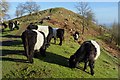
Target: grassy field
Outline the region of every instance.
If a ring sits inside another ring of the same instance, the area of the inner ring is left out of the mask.
[[[2,78],[118,78],[118,59],[112,56],[106,51],[101,47],[101,54],[95,64],[95,70],[94,68],[95,74],[96,75],[92,76],[90,75],[89,66],[86,71],[85,73],[83,70],[83,63],[80,63],[79,68],[76,68],[72,69],[68,67],[68,58],[81,46],[75,42],[71,36],[69,40],[66,40],[64,41],[62,46],[59,46],[57,40],[57,44],[53,44],[53,39],[51,42],[51,46],[47,49],[46,54],[47,56],[45,57],[39,56],[35,58],[34,57],[34,62],[33,64],[27,63],[26,58],[23,54],[24,52],[24,50],[20,36],[16,36],[15,33],[17,33],[17,30],[11,32],[8,30],[1,35],[2,37],[2,46],[0,46],[1,52],[2,50],[2,55],[0,56],[0,60],[2,60]]]
[[[2,50],[2,54],[0,54],[0,64],[2,61],[2,69],[0,69],[1,72],[2,70],[2,76],[0,73],[0,75],[3,78],[118,78],[118,67],[119,63],[118,62],[119,60],[115,57],[114,57],[109,53],[111,49],[111,48],[108,47],[107,43],[103,42],[105,41],[103,40],[107,38],[103,36],[98,36],[99,34],[99,28],[97,25],[91,24],[91,27],[89,27],[89,30],[85,29],[85,33],[82,37],[80,34],[80,39],[84,39],[81,41],[93,39],[100,43],[101,49],[101,54],[100,56],[95,63],[95,69],[94,67],[95,75],[93,76],[91,76],[89,66],[86,71],[87,72],[83,71],[83,69],[84,63],[80,63],[79,68],[76,68],[72,69],[68,67],[68,60],[70,56],[76,52],[76,50],[81,46],[76,42],[74,42],[73,38],[70,33],[69,30],[72,29],[78,30],[80,33],[82,29],[82,27],[80,24],[81,20],[82,22],[81,16],[69,10],[62,8],[55,8],[51,10],[53,11],[51,12],[50,13],[50,9],[42,11],[39,12],[39,15],[34,14],[32,15],[27,15],[13,20],[18,20],[21,24],[20,23],[20,28],[19,30],[11,31],[10,32],[8,28],[1,34],[0,35],[1,37],[0,42],[2,42],[2,45],[0,45],[0,53]],[[49,16],[47,15],[51,15],[51,20],[45,20],[43,24],[41,25],[49,25],[53,27],[57,27],[64,28],[66,33],[65,34],[65,40],[63,41],[63,45],[61,46],[58,45],[59,40],[58,39],[57,44],[53,44],[53,40],[51,41],[51,45],[46,51],[46,57],[43,57],[40,55],[34,58],[34,62],[35,63],[31,64],[26,61],[27,60],[26,56],[23,55],[24,51],[24,50],[20,36],[23,31],[24,31],[28,24],[32,22],[38,24],[40,24],[39,21],[46,16]],[[66,22],[67,24],[64,23]],[[107,48],[108,50],[105,49]]]

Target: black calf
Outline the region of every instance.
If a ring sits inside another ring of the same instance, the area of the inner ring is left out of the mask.
[[[56,38],[59,38],[60,40],[59,46],[60,45],[62,45],[62,42],[64,38],[64,29],[57,28],[53,28],[53,33],[54,43],[56,43]]]

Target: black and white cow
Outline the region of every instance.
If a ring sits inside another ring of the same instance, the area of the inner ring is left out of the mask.
[[[30,30],[33,29],[40,31],[41,31],[45,34],[46,40],[48,47],[50,45],[50,41],[51,41],[53,35],[53,31],[52,27],[48,26],[37,25],[31,24],[26,28]]]
[[[70,57],[69,62],[69,67],[74,68],[78,66],[78,63],[83,62],[85,63],[84,68],[84,72],[87,67],[87,63],[89,62],[90,69],[91,73],[91,75],[94,75],[94,69],[93,71],[94,65],[95,60],[99,57],[100,53],[100,47],[96,41],[92,40],[88,41],[85,41],[81,46],[76,52],[75,54]]]
[[[73,35],[74,40],[78,40],[79,36],[79,32],[77,30]]]
[[[59,38],[60,40],[59,46],[60,45],[62,45],[62,42],[64,38],[64,29],[57,28],[53,28],[53,33],[54,43],[56,43],[56,38]]]
[[[9,28],[12,32],[16,27],[17,31],[19,28],[18,24],[19,26],[19,22],[18,21],[12,22],[14,21],[9,21],[8,26],[9,24]]]
[[[0,31],[4,31],[5,28],[7,28],[7,24],[3,23],[1,23],[0,26]]]
[[[22,36],[22,40],[24,47],[25,51],[25,55],[26,55],[29,62],[32,63],[33,63],[34,52],[39,51],[41,55],[46,56],[45,54],[46,50],[45,36],[44,33],[34,29],[32,30],[26,30],[23,32],[21,38]]]

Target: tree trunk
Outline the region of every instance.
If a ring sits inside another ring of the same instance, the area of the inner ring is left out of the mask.
[[[82,34],[84,34],[85,26],[85,22],[83,17],[82,28],[83,26],[82,30]]]
[[[83,24],[82,34],[84,34],[84,28],[85,26]]]

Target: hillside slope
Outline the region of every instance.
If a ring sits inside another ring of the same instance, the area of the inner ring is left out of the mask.
[[[28,15],[18,18],[17,18],[13,20],[18,20],[21,24],[26,24],[27,25],[31,23],[33,23],[43,25],[48,25],[53,27],[57,27],[64,28],[67,32],[71,29],[76,30],[78,30],[81,34],[82,26],[81,24],[82,20],[81,16],[71,11],[64,8],[53,8],[45,10],[38,12],[40,13],[33,13],[32,15]],[[93,24],[92,27],[90,25],[89,30],[86,31],[86,35],[87,33],[87,32],[92,30],[94,32],[88,33],[91,34],[95,35],[99,33],[95,30],[99,28],[95,27],[97,26]],[[50,20],[43,20],[43,24],[40,23],[41,20],[47,17],[48,16],[50,16]],[[23,31],[22,27],[23,28],[24,27],[21,25],[21,30],[18,31]],[[28,26],[23,26],[25,27],[26,27]],[[94,31],[93,29],[94,26]]]
[[[19,30],[9,31],[9,29],[5,29],[7,30],[1,35],[2,37],[2,46],[0,46],[0,48],[2,51],[2,56],[0,56],[1,59],[0,60],[2,60],[2,77],[5,78],[28,78],[32,77],[37,78],[118,78],[118,68],[119,62],[118,64],[118,59],[110,54],[110,52],[107,52],[112,48],[108,49],[107,47],[109,47],[109,44],[105,43],[99,36],[99,31],[98,33],[99,28],[97,25],[93,24],[87,29],[85,29],[85,33],[84,35],[80,35],[79,44],[73,40],[73,37],[71,36],[70,29],[77,30],[81,33],[82,27],[80,23],[82,21],[80,16],[77,14],[69,10],[62,8],[52,8],[54,9],[49,9],[42,11],[38,12],[40,13],[35,13],[31,15],[27,15],[19,18],[14,19],[14,20],[18,20],[21,24],[20,23],[20,28]],[[29,23],[33,23],[42,25],[49,25],[53,27],[57,27],[64,28],[65,30],[65,40],[63,41],[63,45],[61,46],[58,45],[59,40],[58,39],[57,44],[53,44],[53,40],[51,41],[51,45],[47,50],[46,55],[48,56],[44,57],[39,56],[38,58],[34,58],[34,64],[26,63],[26,57],[22,55],[24,52],[23,46],[22,43],[20,36],[21,34],[26,28]],[[75,53],[75,51],[79,48],[81,43],[86,40],[91,40],[89,39],[93,39],[95,40],[100,44],[101,48],[101,54],[95,64],[95,75],[93,76],[90,75],[89,70],[89,66],[86,71],[85,73],[83,70],[83,63],[80,64],[80,69],[76,68],[74,69],[70,69],[68,66],[68,60],[71,55]],[[43,24],[40,23],[41,20],[47,16],[50,16],[50,20],[45,20],[44,19]],[[113,50],[117,55],[119,52],[120,51],[114,50]],[[107,48],[108,50],[105,49]]]
[[[16,34],[16,35],[20,35],[26,28],[30,23],[38,24],[40,25],[48,25],[54,27],[64,28],[65,30],[65,35],[66,33],[65,38],[67,40],[71,39],[70,38],[69,36],[71,36],[75,31],[79,31],[81,33],[82,31],[82,27],[81,23],[82,21],[82,17],[79,15],[71,11],[64,8],[53,8],[45,10],[38,12],[40,13],[34,13],[31,15],[27,15],[19,18],[13,19],[19,21],[21,23],[20,28],[19,32],[18,30]],[[99,26],[93,23],[88,26],[90,27],[85,28],[85,33],[83,34],[80,34],[80,37],[78,43],[80,43],[80,44],[84,41],[90,39],[92,39],[97,40],[97,38],[99,43],[103,48],[104,46],[105,50],[109,51],[111,55],[112,54],[114,56],[118,57],[118,54],[120,53],[120,49],[119,51],[113,44],[108,44],[106,43],[109,41],[106,41],[102,38],[104,38],[104,35],[101,36],[100,34],[102,34],[100,33],[105,34],[105,35],[109,33],[104,32],[108,30],[103,29],[102,31],[101,28]],[[50,20],[43,20],[43,19],[47,17],[50,16]],[[43,21],[43,23],[42,24],[40,23],[41,21],[42,19]],[[72,33],[70,32],[71,28],[73,30]],[[111,45],[112,45],[114,46],[112,47]]]

